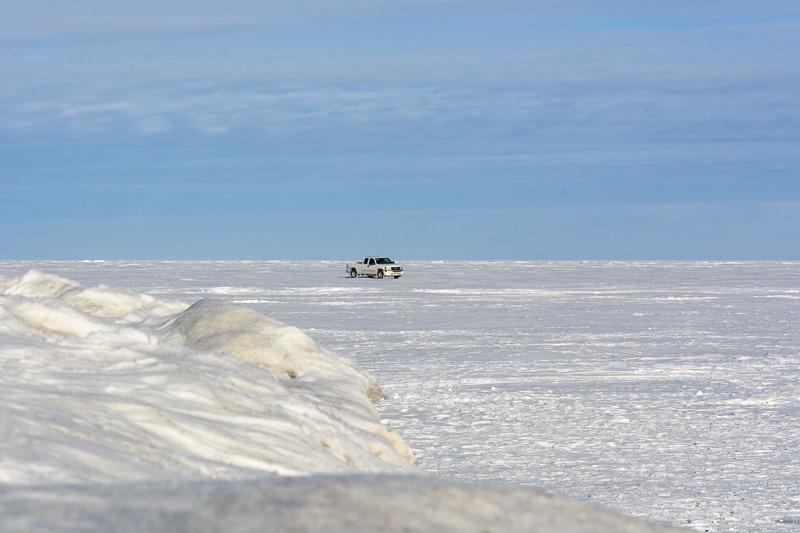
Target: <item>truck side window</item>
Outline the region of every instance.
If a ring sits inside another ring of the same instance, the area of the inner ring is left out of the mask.
[[[370,258],[369,261],[369,266],[374,266],[375,264],[375,260],[372,258]]]

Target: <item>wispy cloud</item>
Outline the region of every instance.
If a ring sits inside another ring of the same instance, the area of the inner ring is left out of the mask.
[[[690,91],[673,88],[629,89],[622,87],[600,87],[562,92],[559,87],[414,86],[304,86],[279,88],[266,86],[220,84],[200,87],[152,89],[118,95],[111,93],[86,98],[26,101],[9,104],[0,118],[0,128],[13,132],[44,130],[51,132],[87,131],[124,132],[151,135],[177,130],[216,134],[248,130],[279,137],[349,128],[391,136],[393,132],[418,130],[419,138],[447,136],[457,142],[467,139],[503,141],[506,152],[523,143],[536,152],[536,146],[577,141],[587,146],[620,142],[686,143],[796,141],[796,131],[800,130],[800,92],[785,92],[766,87],[731,91],[726,87]]]

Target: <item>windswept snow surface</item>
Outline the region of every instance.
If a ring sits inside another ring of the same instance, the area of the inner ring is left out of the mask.
[[[341,261],[323,262],[58,262],[0,261],[3,374],[2,483],[40,483],[44,502],[66,491],[52,482],[155,481],[179,472],[182,479],[245,480],[264,473],[413,472],[403,440],[411,446],[421,469],[436,474],[436,480],[539,488],[653,521],[705,531],[800,531],[800,262],[408,262],[401,280],[349,279]],[[377,390],[369,375],[376,376],[387,398],[374,406],[367,398]],[[263,361],[250,347],[266,341],[276,349]],[[329,362],[315,373],[308,354],[323,354]],[[234,333],[209,330],[226,315]],[[442,491],[411,480],[426,498]],[[20,278],[32,269],[76,281],[70,282],[35,273]],[[231,490],[226,487],[195,489],[205,493]],[[52,362],[52,349],[61,350],[63,360]],[[391,501],[402,507],[408,494]],[[269,441],[268,450],[251,444]]]

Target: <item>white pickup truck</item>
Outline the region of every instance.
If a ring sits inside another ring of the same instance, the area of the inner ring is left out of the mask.
[[[353,278],[360,276],[376,277],[380,279],[386,276],[391,276],[396,279],[403,275],[404,271],[403,267],[386,257],[368,256],[359,262],[346,264],[346,272]]]

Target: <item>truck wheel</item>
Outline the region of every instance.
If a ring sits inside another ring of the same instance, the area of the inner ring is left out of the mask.
[[[384,271],[382,270],[378,270],[377,275],[377,276],[379,279],[383,279],[384,275]]]
[[[350,274],[351,278],[356,278],[358,275],[356,269],[351,269]]]
[[[394,279],[398,279],[401,277],[399,276],[394,276],[393,275]]]

